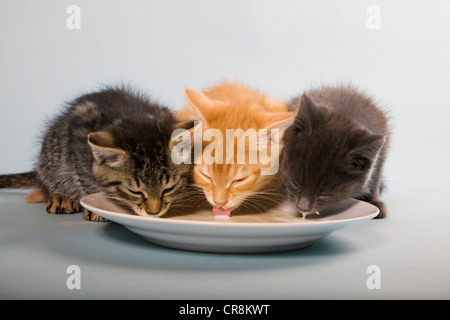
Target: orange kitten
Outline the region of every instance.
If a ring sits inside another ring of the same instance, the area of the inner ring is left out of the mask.
[[[201,120],[201,132],[203,159],[195,159],[194,174],[194,183],[203,190],[206,197],[213,207],[213,214],[230,216],[232,210],[240,206],[248,197],[258,194],[265,194],[278,188],[281,184],[278,168],[279,158],[282,146],[280,141],[285,128],[293,121],[295,112],[288,112],[287,105],[257,91],[235,83],[225,82],[202,92],[185,89],[188,105],[177,113],[178,120]],[[267,136],[262,133],[261,129],[267,129]],[[240,145],[238,136],[242,138]],[[210,156],[209,162],[206,155]],[[194,139],[198,138],[197,134]]]

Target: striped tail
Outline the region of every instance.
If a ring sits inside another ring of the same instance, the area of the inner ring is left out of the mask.
[[[30,172],[15,174],[0,175],[0,188],[11,188],[18,189],[22,188],[23,189],[35,188],[39,187],[36,176],[36,172]]]

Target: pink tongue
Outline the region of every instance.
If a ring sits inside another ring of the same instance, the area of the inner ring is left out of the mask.
[[[231,212],[231,208],[225,209],[220,207],[216,207],[214,206],[212,211],[215,216],[219,215],[223,215],[230,216]]]

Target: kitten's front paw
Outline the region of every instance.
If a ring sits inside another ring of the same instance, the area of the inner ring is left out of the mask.
[[[100,216],[84,208],[82,209],[83,213],[83,216],[84,220],[89,221],[101,222],[105,222],[109,221],[107,219]]]
[[[71,200],[65,197],[59,196],[53,196],[47,200],[46,210],[48,213],[55,214],[69,214],[73,213],[80,212],[80,207],[79,203],[75,201],[71,201]]]
[[[379,201],[371,201],[371,203],[377,207],[378,207],[379,211],[380,211],[379,215],[374,218],[377,219],[383,219],[387,217],[388,213],[388,211],[385,204],[381,201],[377,200]]]

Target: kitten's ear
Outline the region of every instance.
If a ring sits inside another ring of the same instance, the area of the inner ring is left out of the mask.
[[[357,147],[350,151],[347,157],[347,162],[350,166],[350,170],[356,173],[360,172],[364,172],[368,170],[376,160],[380,151],[384,144],[386,139],[384,136],[371,134],[362,139],[361,144]]]
[[[193,106],[197,108],[203,108],[211,106],[213,104],[213,100],[209,98],[203,93],[202,92],[189,89],[185,89],[185,93],[186,97],[191,104]]]
[[[192,113],[189,120],[200,120],[206,125],[208,120],[208,116],[212,113],[212,109],[214,105],[214,100],[208,98],[205,94],[201,92],[188,89],[185,89],[185,94],[188,101],[192,108]]]
[[[127,158],[127,153],[116,145],[116,141],[111,133],[104,131],[100,131],[98,132],[90,133],[88,136],[88,142],[92,150],[93,155],[95,160],[101,165],[106,165],[115,168],[121,166]]]
[[[300,102],[297,114],[295,118],[295,125],[294,129],[298,134],[302,134],[311,135],[312,131],[314,114],[316,108],[314,104],[309,97],[305,94],[303,94],[300,99]]]
[[[283,136],[286,129],[295,121],[295,117],[296,111],[292,111],[290,112],[265,112],[258,115],[265,125],[263,125],[263,129],[267,129],[267,136],[269,140],[273,140],[274,142],[279,143]]]
[[[280,133],[285,131],[294,121],[296,112],[294,111],[291,111],[287,112],[266,112],[261,114],[261,116],[265,118],[266,125],[262,128],[269,130],[273,129],[277,129],[281,132]]]
[[[172,127],[172,131],[179,129],[189,130],[193,128],[195,124],[195,121],[193,120],[188,120],[186,121],[182,121],[177,123]]]

